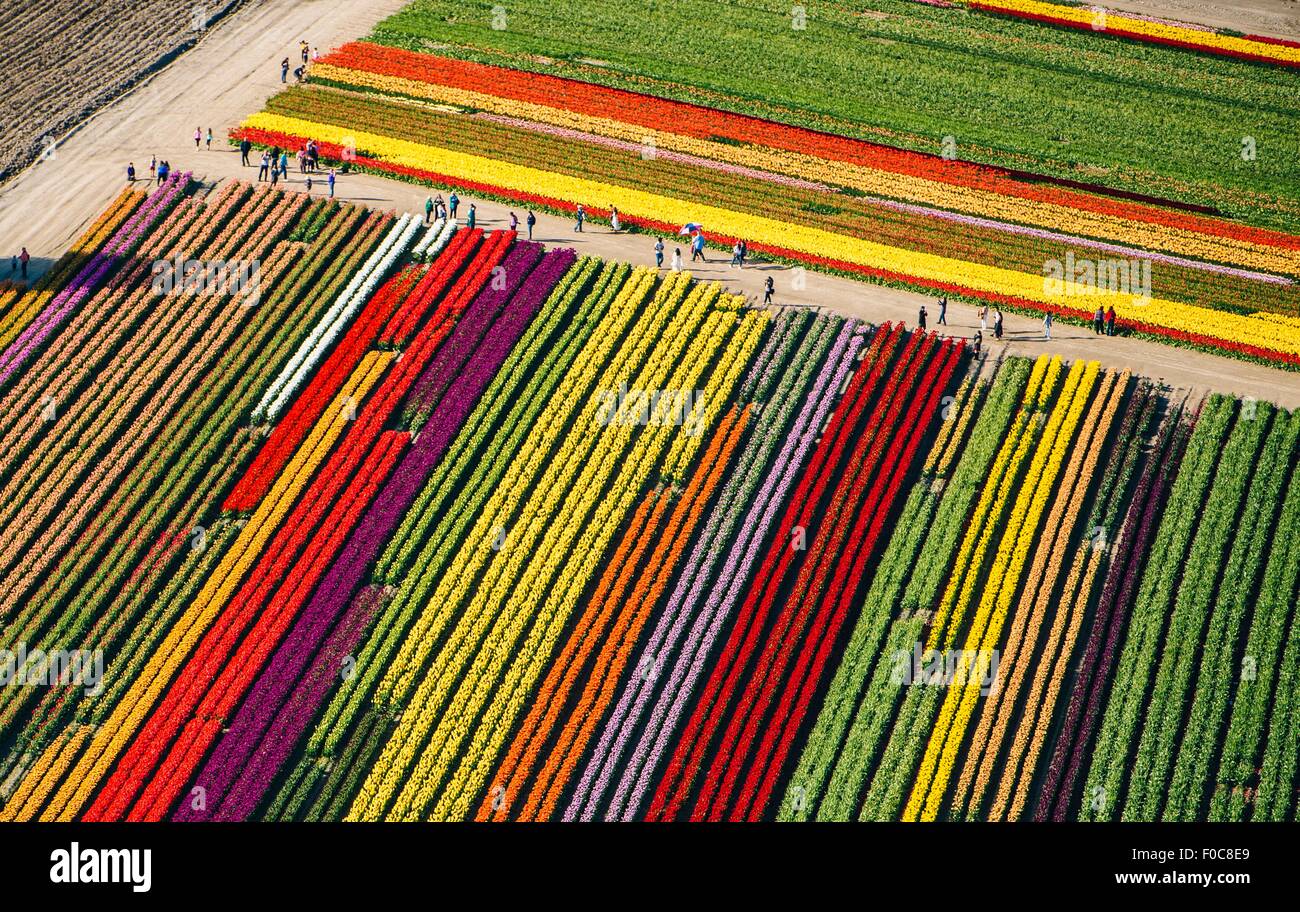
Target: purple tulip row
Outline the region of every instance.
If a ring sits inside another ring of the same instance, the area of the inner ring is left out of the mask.
[[[156,220],[167,212],[188,185],[191,176],[189,172],[172,177],[149,197],[96,253],[72,280],[54,298],[49,304],[0,355],[0,385],[4,384],[33,353],[103,281],[123,256],[137,245]]]
[[[560,249],[538,259],[525,257],[515,262],[521,274],[536,263],[509,307],[499,290],[481,292],[418,382],[425,387],[446,390],[422,431],[350,537],[340,560],[334,564],[253,688],[195,782],[207,791],[206,810],[195,810],[187,800],[174,815],[174,820],[244,820],[250,817],[320,709],[367,629],[373,606],[365,599],[350,598],[459,430],[486,387],[559,280],[577,259],[573,249]],[[465,353],[465,357],[442,358],[444,351]],[[499,317],[484,334],[486,323],[499,313]],[[453,376],[436,376],[451,370]]]
[[[615,710],[603,728],[596,750],[589,760],[565,814],[565,820],[592,820],[612,783],[616,770],[623,769],[617,792],[605,815],[609,819],[633,817],[722,625],[729,614],[776,515],[826,419],[835,395],[847,376],[864,342],[857,321],[848,321],[842,329],[805,404],[779,450],[760,492],[741,523],[719,577],[709,585],[709,599],[701,611],[699,604],[712,567],[730,535],[734,516],[723,519],[723,532],[709,546],[698,542],[665,610],[637,662],[638,672],[626,682]],[[694,623],[627,765],[621,765],[649,701],[655,694],[661,667],[682,642],[686,626],[693,617]],[[714,510],[733,512],[741,505],[721,501]]]
[[[413,428],[418,426],[435,406],[455,373],[444,366],[458,358],[461,364],[469,357],[486,327],[505,303],[513,298],[542,256],[542,245],[525,241],[515,243],[500,265],[493,270],[487,286],[479,294],[461,318],[452,337],[440,348],[430,368],[418,381],[407,399],[406,412]]]
[[[1133,604],[1140,578],[1139,572],[1163,511],[1164,495],[1180,464],[1185,433],[1182,426],[1169,430],[1174,437],[1167,458],[1159,459],[1160,447],[1155,450],[1140,479],[1122,528],[1120,541],[1132,543],[1122,556],[1110,565],[1091,632],[1080,663],[1062,729],[1058,736],[1035,813],[1035,819],[1064,821],[1071,796],[1101,712],[1101,700],[1112,671],[1128,612]]]

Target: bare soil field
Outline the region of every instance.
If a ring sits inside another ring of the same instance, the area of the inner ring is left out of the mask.
[[[241,5],[257,4],[263,0],[210,0],[188,4],[165,5],[145,0],[28,0],[0,17],[0,46],[5,50],[5,65],[0,70],[0,182],[39,157],[57,155],[57,145],[68,132],[83,124],[91,115],[201,40],[222,18]]]

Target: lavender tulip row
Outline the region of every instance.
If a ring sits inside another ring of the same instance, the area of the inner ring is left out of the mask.
[[[71,314],[103,281],[124,255],[136,246],[159,217],[167,212],[189,184],[190,176],[190,172],[172,177],[146,200],[49,304],[0,355],[0,385],[6,383],[32,354],[68,319]]]
[[[737,523],[749,492],[741,483],[730,485],[713,511],[708,528],[715,531],[698,542],[663,614],[635,665],[642,672],[627,680],[613,714],[604,727],[594,753],[587,763],[564,819],[593,819],[633,739],[664,665],[681,643],[683,649],[620,782],[620,789],[606,817],[630,816],[636,807],[625,808],[628,791],[636,774],[646,767],[642,780],[647,779],[675,726],[681,707],[698,676],[709,647],[735,599],[718,604],[724,592],[738,589],[748,577],[753,558],[791,484],[803,464],[835,396],[863,344],[856,320],[844,324],[807,400],[781,444],[761,490],[744,519]],[[770,449],[779,441],[779,429],[755,433],[756,444],[767,451],[755,461],[759,472],[771,459]],[[701,596],[727,543],[732,544],[718,579],[711,584],[708,604],[698,611]],[[683,645],[686,624],[693,615],[696,621]]]
[[[252,814],[331,691],[344,658],[354,650],[368,625],[365,605],[349,604],[362,578],[414,500],[485,389],[556,284],[577,259],[572,249],[563,249],[541,256],[537,245],[518,245],[506,262],[517,277],[511,288],[489,289],[480,293],[417,383],[417,388],[447,390],[416,440],[352,534],[341,560],[335,563],[264,672],[196,781],[207,790],[209,810],[196,810],[185,802],[174,818],[180,820],[244,820]],[[302,669],[315,656],[305,676]]]

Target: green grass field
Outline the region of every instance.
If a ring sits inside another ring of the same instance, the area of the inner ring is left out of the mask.
[[[495,3],[482,0],[417,0],[379,25],[371,40],[650,92],[936,153],[951,135],[959,157],[1203,205],[1255,224],[1300,230],[1300,73],[1292,70],[902,0],[806,5],[805,29],[796,28],[791,4],[774,0],[520,0],[494,16]],[[1242,157],[1244,138],[1253,138],[1255,158]]]

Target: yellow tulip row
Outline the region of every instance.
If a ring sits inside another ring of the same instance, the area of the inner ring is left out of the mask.
[[[57,738],[48,745],[36,762],[25,774],[23,779],[0,813],[0,822],[10,822],[30,819],[47,800],[50,792],[61,781],[93,729],[89,726],[83,726],[69,737]]]
[[[543,411],[522,454],[514,461],[446,572],[438,581],[379,686],[377,700],[395,707],[411,707],[367,776],[349,814],[349,819],[378,819],[405,779],[404,771],[417,757],[419,744],[407,744],[404,737],[409,729],[429,730],[443,708],[424,696],[436,687],[442,668],[463,666],[479,643],[472,639],[484,620],[475,616],[504,572],[532,552],[529,521],[539,507],[538,498],[528,492],[549,490],[548,478],[577,469],[586,450],[580,443],[594,443],[591,431],[600,391],[615,389],[638,369],[653,341],[662,336],[675,309],[686,319],[691,314],[675,306],[684,295],[689,279],[686,273],[670,275],[643,309],[656,280],[652,271],[639,267],[620,289],[608,311]],[[421,676],[436,645],[439,649],[430,668]]]
[[[437,658],[414,701],[424,709],[432,702],[428,728],[408,738],[409,760],[417,763],[392,812],[399,819],[422,816],[424,806],[440,786],[446,765],[439,763],[438,743],[446,734],[445,719],[441,718],[444,703],[461,683],[461,668],[490,652],[501,648],[501,639],[519,631],[516,615],[501,608],[508,603],[519,605],[518,593],[536,594],[539,584],[550,580],[567,553],[567,548],[612,471],[611,457],[620,457],[633,435],[633,426],[616,423],[603,429],[597,426],[595,400],[583,407],[572,432],[538,486],[538,493],[525,505],[507,555],[496,558],[465,616],[485,616],[458,654],[449,657],[446,651]],[[652,341],[643,334],[627,373],[607,374],[611,382],[616,376],[634,377],[638,388],[662,382],[664,355],[680,359],[686,350],[688,333],[694,332],[703,320],[702,299],[710,289],[700,285],[686,298],[660,337],[659,359],[652,357]],[[529,597],[521,608],[525,616],[542,602],[542,597]],[[433,729],[433,741],[420,752],[427,730]],[[500,616],[489,632],[486,624],[499,612]],[[464,684],[472,685],[476,675],[466,674]],[[458,705],[447,712],[453,719],[458,715]]]
[[[395,352],[369,352],[358,365],[326,413],[322,415],[205,584],[101,727],[77,765],[41,814],[41,820],[72,820],[99,784],[199,640],[249,570],[349,423],[351,411],[348,404],[360,401],[385,372]]]
[[[460,740],[467,732],[464,715],[475,716],[484,696],[482,684],[489,689],[500,678],[499,664],[515,652],[515,644],[571,551],[571,544],[592,508],[608,510],[618,495],[604,491],[616,468],[620,467],[636,427],[626,423],[598,424],[599,395],[584,402],[573,425],[506,538],[506,544],[486,568],[446,645],[434,658],[411,702],[420,709],[405,717],[385,749],[396,761],[384,774],[390,782],[381,792],[381,806],[393,794],[396,799],[389,816],[396,819],[418,819],[442,783],[447,765],[440,749],[449,736]],[[681,305],[677,303],[685,284],[678,273],[656,299],[648,319],[638,321],[620,357],[616,357],[597,390],[614,388],[617,378],[636,378],[635,388],[660,388],[673,364],[681,359],[704,317],[706,303],[718,294],[715,286],[697,286]],[[663,332],[646,332],[651,324],[667,324]],[[410,776],[395,776],[415,763]]]
[[[730,404],[730,396],[721,393],[716,386],[711,386],[705,393],[703,400],[695,402],[686,420],[683,433],[676,434],[662,469],[663,478],[683,482],[693,462],[706,430],[715,426],[723,409]],[[745,307],[746,299],[739,295],[723,295],[715,306],[739,311]],[[747,323],[758,328],[754,331],[761,334],[768,321],[765,314],[749,315],[764,318],[751,320],[747,317]],[[734,345],[723,349],[723,356],[734,361],[736,357]]]
[[[961,619],[974,590],[988,545],[1004,506],[1005,478],[1014,478],[1027,450],[1026,440],[1032,436],[1033,420],[1040,408],[1040,401],[1053,392],[1061,367],[1060,359],[1042,356],[1035,361],[1022,400],[1022,404],[995,458],[958,551],[957,557],[931,626],[926,648],[932,650],[949,648],[955,640]]]
[[[452,616],[454,610],[469,595],[475,579],[496,553],[495,544],[512,545],[507,524],[549,462],[551,452],[579,408],[594,396],[610,357],[625,357],[631,349],[617,345],[629,326],[634,334],[639,321],[635,317],[654,286],[654,276],[650,269],[638,268],[625,282],[576,361],[575,368],[565,375],[534,427],[525,452],[513,460],[508,471],[474,525],[461,552],[428,600],[430,610],[423,611],[378,688],[379,701],[405,706],[418,673]],[[660,298],[681,286],[665,282],[660,288],[649,314],[663,316]]]
[[[1090,7],[1077,7],[1034,0],[987,0],[991,5],[1033,16],[1045,16],[1089,26],[1122,31],[1154,38],[1174,40],[1215,48],[1234,53],[1255,55],[1293,64],[1300,63],[1300,49],[1286,45],[1274,44],[1226,34],[1125,16],[1122,12],[1106,9],[1103,19],[1097,9]]]
[[[693,452],[702,440],[668,424],[649,427],[639,435],[626,465],[620,467],[617,456],[609,471],[617,471],[613,490],[605,494],[585,532],[562,551],[552,552],[557,570],[564,569],[557,588],[539,586],[535,582],[511,595],[510,613],[526,619],[529,630],[526,644],[504,669],[504,660],[490,662],[479,678],[478,689],[467,699],[453,702],[462,719],[441,724],[461,738],[472,731],[470,744],[429,815],[434,820],[459,820],[468,817],[493,768],[507,735],[512,731],[571,616],[633,502],[643,492],[666,445],[673,438],[690,441]],[[737,328],[735,314],[712,312],[702,333],[690,343],[690,349],[668,388],[690,388],[704,373],[718,348],[726,346],[727,357],[709,379],[709,392],[717,400],[728,398],[768,319],[767,314],[750,313]],[[457,748],[457,740],[444,744],[436,736],[422,759],[430,759],[438,749],[435,770],[445,776]],[[490,697],[492,701],[477,724],[473,723],[477,708]],[[534,618],[527,615],[544,597],[545,602]],[[726,339],[736,329],[731,343]]]
[[[947,690],[903,815],[904,820],[932,820],[937,817],[967,726],[981,692],[981,683],[988,671],[991,651],[996,648],[1042,518],[1080,418],[1089,400],[1100,370],[1098,362],[1074,362],[1045,428],[1011,512],[966,641],[962,663],[967,674]],[[975,669],[969,669],[974,655]]]
[[[647,128],[613,119],[442,85],[322,64],[314,75],[387,93],[397,93],[562,127],[737,165],[860,190],[870,194],[965,213],[1244,267],[1300,275],[1300,253],[1244,240],[1132,220],[1055,203],[1008,196],[992,191],[758,145],[733,145]]]
[[[1032,666],[1040,671],[1055,656],[1055,637],[1049,637],[1050,651],[1041,652],[1033,650],[1046,617],[1056,604],[1052,597],[1069,554],[1069,543],[1078,522],[1089,486],[1129,378],[1128,372],[1105,374],[1096,392],[1096,407],[1088,411],[1054,497],[1040,540],[1014,612],[1010,631],[999,658],[999,679],[997,688],[983,704],[973,740],[966,752],[953,801],[954,808],[965,808],[968,793],[975,807],[982,801],[1016,704]],[[1007,762],[1018,764],[1021,754],[1014,744]],[[1062,620],[1067,612],[1059,611],[1057,617]],[[1028,708],[1038,705],[1031,697]]]
[[[504,162],[480,156],[264,112],[249,117],[246,126],[300,136],[314,136],[329,144],[354,140],[358,149],[387,163],[435,172],[459,180],[485,181],[506,193],[535,194],[574,203],[598,200],[616,207],[623,213],[670,224],[699,221],[710,226],[718,236],[746,238],[755,243],[814,258],[826,258],[853,266],[882,270],[924,282],[954,283],[979,294],[1007,295],[1046,306],[1090,310],[1113,305],[1121,322],[1134,322],[1300,356],[1300,328],[1268,318],[1238,314],[1151,297],[1143,297],[1066,280],[1049,283],[1040,275],[910,250],[774,219]]]

